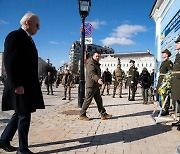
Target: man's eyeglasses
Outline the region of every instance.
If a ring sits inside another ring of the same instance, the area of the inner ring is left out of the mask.
[[[38,24],[36,24],[36,27],[39,28],[41,26]]]

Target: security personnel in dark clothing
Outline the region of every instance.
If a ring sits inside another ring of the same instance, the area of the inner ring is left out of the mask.
[[[168,58],[171,56],[171,52],[167,49],[166,48],[163,52],[162,50],[162,55],[163,61],[160,66],[159,71],[160,74],[159,75],[157,87],[156,90],[157,88],[157,100],[159,100],[159,97],[158,90],[161,84],[164,77],[167,72],[173,69],[173,64],[171,60]],[[169,97],[165,105],[164,110],[161,115],[162,116],[169,115],[169,113],[170,99]]]
[[[135,101],[135,96],[136,86],[135,88],[136,84],[136,81],[137,83],[136,78],[136,74],[135,61],[134,60],[130,60],[130,67],[128,75],[128,79],[127,84],[129,87],[129,95],[128,100],[131,101]]]
[[[176,55],[176,57],[174,63],[172,75],[172,100],[177,101],[178,105],[178,111],[180,107],[180,93],[179,95],[180,87],[180,35],[175,42],[176,44],[176,49],[178,52]],[[172,126],[177,126],[177,130],[180,130],[180,120],[176,123],[172,123]]]
[[[102,87],[101,95],[103,95],[104,91],[107,85],[107,95],[109,95],[110,85],[112,81],[112,75],[111,74],[108,70],[108,68],[105,69],[107,70],[103,72],[102,77],[103,84]]]

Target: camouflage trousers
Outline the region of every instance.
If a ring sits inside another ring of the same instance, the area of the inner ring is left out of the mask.
[[[64,95],[65,99],[67,96],[67,92],[68,90],[69,98],[71,98],[71,86],[64,85]]]
[[[114,81],[114,87],[113,91],[113,95],[114,97],[116,93],[116,89],[119,88],[119,96],[123,95],[122,94],[122,90],[123,82],[122,80],[120,81]]]

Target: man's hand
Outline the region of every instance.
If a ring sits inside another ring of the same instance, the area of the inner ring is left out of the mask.
[[[99,79],[98,82],[100,85],[103,85],[102,79]]]
[[[131,84],[135,83],[133,82],[135,81],[131,81]]]
[[[19,86],[21,87],[17,87],[15,90],[15,93],[20,94],[24,94],[24,87],[23,86]]]

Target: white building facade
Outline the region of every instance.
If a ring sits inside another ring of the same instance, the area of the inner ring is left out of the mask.
[[[156,41],[157,59],[158,62],[161,63],[161,52],[167,48],[168,49],[172,52],[171,60],[174,61],[175,56],[177,52],[176,52],[175,48],[175,44],[174,42],[180,33],[180,0],[156,0],[152,9],[151,14],[150,12],[150,17],[153,18],[156,24]]]
[[[135,65],[138,69],[139,73],[141,73],[143,68],[146,67],[150,73],[151,73],[155,66],[155,59],[154,55],[153,55],[148,51],[144,51],[146,52],[138,52],[122,53],[110,54],[102,55],[102,57],[100,61],[101,66],[101,70],[102,74],[108,67],[108,69],[112,74],[115,69],[116,69],[118,64],[120,63],[122,68],[127,75],[130,67],[130,63],[129,62],[131,59],[135,61]]]

